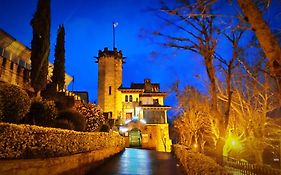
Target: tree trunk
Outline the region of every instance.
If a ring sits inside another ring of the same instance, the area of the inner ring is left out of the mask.
[[[281,49],[278,43],[278,42],[271,32],[269,27],[265,22],[262,17],[262,15],[255,5],[251,0],[237,0],[245,16],[245,19],[251,24],[252,28],[252,29],[255,33],[264,52],[269,61],[269,63],[271,75],[277,77],[279,82],[279,91],[281,95]]]
[[[259,165],[262,165],[263,163],[263,149],[259,149],[255,151],[255,156],[254,154],[255,158],[255,163]]]
[[[225,135],[226,129],[224,120],[223,116],[219,111],[217,106],[218,102],[217,93],[217,89],[215,79],[215,72],[212,61],[212,56],[210,56],[204,58],[207,72],[210,82],[211,90],[211,103],[212,115],[214,116],[216,124],[216,126],[219,130],[219,137],[216,146],[216,150],[215,148],[217,162],[222,165],[223,161],[223,149],[225,142]]]

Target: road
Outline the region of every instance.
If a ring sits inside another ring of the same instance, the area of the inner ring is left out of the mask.
[[[180,170],[176,163],[176,161],[173,157],[171,153],[167,153],[157,152],[152,150],[148,150],[132,148],[126,148],[124,152],[119,155],[115,156],[104,163],[99,167],[87,174],[90,175],[183,175]]]

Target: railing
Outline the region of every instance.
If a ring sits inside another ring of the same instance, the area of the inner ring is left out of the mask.
[[[233,158],[228,157],[224,157],[224,165],[238,169],[239,169],[242,174],[247,175],[279,175],[281,174],[281,170],[277,169],[274,169],[270,167],[262,165],[253,164],[246,162],[237,160]]]
[[[125,109],[129,109],[134,108],[138,106],[139,106],[139,102],[135,101],[133,102],[124,102],[122,103],[123,105],[124,110]]]
[[[65,96],[73,97],[74,99],[74,100],[78,101],[82,101],[81,97],[73,92],[69,91],[65,89],[64,89],[61,91],[58,92],[62,92],[66,95]]]

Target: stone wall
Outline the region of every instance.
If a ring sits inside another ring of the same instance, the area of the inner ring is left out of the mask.
[[[3,175],[58,175],[62,174],[73,175],[81,175],[85,174],[92,168],[98,165],[105,159],[109,157],[122,151],[125,147],[112,147],[98,150],[86,153],[82,153],[69,156],[60,157],[44,159],[32,159],[10,160],[0,160],[0,174]]]

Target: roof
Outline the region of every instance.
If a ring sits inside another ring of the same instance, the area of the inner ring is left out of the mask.
[[[140,93],[144,92],[144,89],[137,89],[127,88],[121,87],[118,89],[122,92],[131,92]]]
[[[122,87],[118,89],[122,91],[123,92],[145,92],[142,94],[151,95],[159,95],[164,96],[167,94],[164,92],[160,92],[160,84],[158,83],[151,83],[151,81],[150,79],[146,79],[145,78],[144,83],[131,83],[131,86],[129,87]]]
[[[144,109],[155,109],[158,110],[156,109],[160,110],[164,110],[162,109],[167,110],[171,108],[172,107],[165,105],[142,105],[140,106]]]

